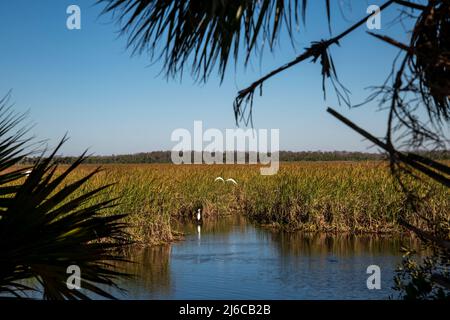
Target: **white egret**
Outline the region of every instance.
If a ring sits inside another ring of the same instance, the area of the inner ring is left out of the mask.
[[[227,182],[231,182],[235,184],[236,186],[237,184],[237,183],[234,179],[230,178],[225,181]]]
[[[200,208],[197,210],[196,217],[197,223],[201,223],[202,221],[201,209]]]

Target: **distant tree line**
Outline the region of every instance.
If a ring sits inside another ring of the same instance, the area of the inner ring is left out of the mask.
[[[279,151],[279,160],[284,162],[303,161],[357,161],[382,160],[386,159],[386,155],[382,153],[350,152],[348,151],[302,151],[298,152],[288,151]],[[158,163],[171,163],[171,151],[154,151],[131,154],[112,155],[102,156],[90,156],[83,162],[90,164],[125,164]],[[450,160],[450,150],[444,151],[416,151],[416,153],[429,157],[436,160]],[[59,164],[72,164],[78,157],[65,156],[55,156],[55,161]],[[38,157],[28,157],[22,160],[21,164],[33,164],[37,161]],[[248,163],[251,157],[251,153],[245,152],[245,161]],[[223,162],[225,163],[226,154],[222,154]],[[191,159],[194,159],[194,152],[191,152]],[[234,157],[236,160],[238,155],[235,151]],[[216,156],[213,152],[211,156]]]

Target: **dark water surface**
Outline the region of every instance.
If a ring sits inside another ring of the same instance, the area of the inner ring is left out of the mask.
[[[402,245],[413,245],[412,240],[374,236],[328,236],[324,234],[286,233],[257,227],[238,217],[221,219],[214,222],[206,222],[200,227],[190,224],[179,228],[186,233],[185,240],[169,245],[146,248],[137,248],[130,250],[129,257],[137,263],[122,266],[129,272],[137,275],[136,279],[120,283],[128,292],[124,294],[112,290],[117,297],[124,299],[386,299],[395,292],[392,290],[394,269],[401,260],[400,249]],[[369,265],[378,265],[381,269],[381,290],[368,290],[366,283],[368,276],[365,271]]]

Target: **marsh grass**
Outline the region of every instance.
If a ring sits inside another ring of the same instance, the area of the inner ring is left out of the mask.
[[[201,208],[205,218],[217,217],[235,214],[242,215],[259,224],[287,230],[296,230],[360,234],[365,233],[393,233],[402,231],[396,220],[401,215],[411,221],[419,223],[414,212],[405,205],[406,201],[405,196],[396,187],[385,162],[370,162],[310,162],[282,163],[278,174],[271,176],[261,176],[257,165],[191,165],[153,164],[103,165],[104,170],[83,187],[89,189],[108,183],[115,183],[109,190],[101,195],[104,199],[120,197],[116,207],[107,210],[103,214],[129,213],[130,232],[134,241],[147,244],[155,244],[169,242],[177,239],[179,235],[177,224],[183,219],[191,219],[197,208]],[[443,187],[436,185],[426,188],[423,184],[417,183],[417,187],[422,194],[431,194],[424,203],[421,214],[430,217],[444,217],[448,219],[450,208],[449,192]],[[95,165],[83,165],[72,175],[74,179],[94,169]],[[213,181],[217,176],[236,179],[238,185]]]

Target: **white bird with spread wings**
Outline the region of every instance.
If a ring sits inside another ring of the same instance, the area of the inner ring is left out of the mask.
[[[230,182],[236,185],[238,184],[234,179],[230,178],[229,178],[225,180],[221,177],[217,177],[214,181],[216,182],[217,181],[222,181],[223,183],[228,182]]]

